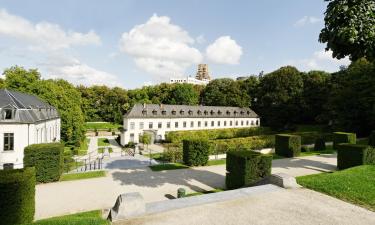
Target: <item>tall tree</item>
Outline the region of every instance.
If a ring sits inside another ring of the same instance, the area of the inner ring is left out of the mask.
[[[169,94],[168,99],[163,102],[167,104],[188,105],[197,105],[199,102],[199,97],[200,93],[194,88],[194,85],[190,84],[175,84]]]
[[[354,61],[363,57],[364,57],[371,61],[375,60],[375,0],[325,0],[329,2],[325,15],[325,26],[321,31],[319,38],[319,41],[327,44],[326,50],[333,50],[333,57],[340,59],[348,56]]]

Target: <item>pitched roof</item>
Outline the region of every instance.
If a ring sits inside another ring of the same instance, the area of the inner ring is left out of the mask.
[[[123,116],[126,118],[184,118],[260,118],[254,111],[249,108],[234,107],[214,106],[201,106],[179,105],[175,105],[141,104],[136,104],[128,113]]]
[[[56,109],[52,106],[44,102],[37,97],[36,96],[23,93],[16,91],[12,91],[5,89],[0,89],[0,123],[33,123],[50,119],[59,118],[59,115]],[[3,119],[4,109],[15,109],[13,119]]]

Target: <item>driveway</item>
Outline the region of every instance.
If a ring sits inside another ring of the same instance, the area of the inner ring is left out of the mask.
[[[190,169],[185,169],[154,172],[147,167],[128,169],[115,169],[109,170],[106,177],[82,180],[59,182],[47,184],[41,184],[36,186],[36,219],[38,219],[84,211],[107,208],[112,207],[118,195],[123,193],[134,192],[139,192],[144,198],[146,202],[151,202],[164,200],[176,195],[177,189],[181,187],[186,188],[187,192],[206,190],[225,187],[225,165],[214,166],[198,167]],[[336,169],[336,155],[321,155],[287,159],[273,160],[272,173],[278,173],[282,172],[294,176],[298,176],[317,173]]]

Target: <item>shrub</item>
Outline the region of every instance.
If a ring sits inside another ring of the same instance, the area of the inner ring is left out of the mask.
[[[359,145],[353,144],[343,143],[338,145],[337,165],[339,170],[345,169],[356,166],[369,164],[371,165],[375,165],[375,148],[372,147],[367,145]]]
[[[167,147],[169,148],[165,149],[164,154],[163,156],[164,160],[175,163],[177,162],[181,162],[183,159],[183,151],[178,147]]]
[[[372,131],[369,137],[368,144],[373,147],[375,147],[375,131]]]
[[[229,189],[234,189],[246,186],[250,186],[254,184],[263,178],[271,174],[272,156],[270,155],[266,155],[251,151],[247,150],[239,150],[237,151],[227,152],[226,165],[226,171],[227,169],[226,178],[226,187]]]
[[[35,208],[35,168],[24,168],[26,169],[4,170],[0,170],[0,199],[1,203],[0,206],[0,224],[8,225],[13,224],[31,224],[34,218]]]
[[[333,148],[336,149],[337,149],[337,145],[343,143],[355,144],[356,142],[356,134],[354,133],[336,132],[334,133],[333,142]]]
[[[278,155],[286,157],[292,157],[299,156],[301,151],[301,138],[300,136],[284,134],[279,134],[275,136],[275,153]]]
[[[253,149],[251,150],[266,148],[275,146],[274,145],[274,135],[265,135],[261,136],[254,136],[242,138],[222,139],[210,141],[211,146],[212,146],[210,150],[210,154],[221,154],[231,150],[236,150],[244,148],[249,149]]]
[[[326,148],[325,139],[321,137],[319,139],[318,137],[315,141],[314,148],[315,151],[321,151],[326,150]]]
[[[195,140],[183,140],[183,158],[184,164],[188,165],[189,166],[195,166],[206,165],[208,161],[209,157],[209,150],[210,146],[208,140],[202,139],[199,139]]]
[[[301,152],[308,152],[311,150],[306,146],[301,146]]]
[[[45,183],[49,182],[58,181],[63,171],[64,160],[63,153],[64,148],[62,144],[58,143],[48,143],[44,144],[34,144],[26,147],[24,151],[24,167],[35,167],[36,175],[36,181],[41,183]]]

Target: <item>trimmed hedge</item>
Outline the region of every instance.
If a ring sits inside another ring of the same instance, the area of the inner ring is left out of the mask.
[[[244,148],[253,150],[265,148],[270,148],[274,146],[274,135],[265,135],[261,136],[255,136],[243,138],[223,139],[216,140],[210,141],[211,147],[210,154],[220,154],[228,152],[226,151],[236,150]]]
[[[326,146],[324,138],[317,138],[314,145],[314,150],[317,151],[321,151],[326,150]]]
[[[206,165],[208,161],[209,157],[209,152],[210,146],[208,140],[201,139],[197,140],[183,140],[183,163],[189,166],[195,166]]]
[[[368,144],[369,145],[373,147],[375,147],[375,131],[372,131],[369,137]]]
[[[356,144],[356,134],[354,133],[336,132],[335,131],[333,138],[333,148],[337,150],[338,143],[339,144],[343,143]]]
[[[279,134],[275,136],[275,153],[280,156],[288,157],[292,157],[299,156],[301,151],[301,138],[300,136],[284,134]]]
[[[354,144],[342,143],[343,144],[338,144],[337,155],[337,166],[340,170],[361,165],[375,165],[375,148],[372,147],[367,145],[358,145]]]
[[[246,186],[250,186],[254,184],[263,178],[271,174],[272,156],[270,155],[266,155],[251,151],[247,150],[239,150],[237,151],[233,151],[227,152],[226,165],[226,171],[227,169],[226,178],[226,185],[227,189],[233,189],[240,188]]]
[[[30,168],[9,170],[0,170],[0,202],[1,200],[0,209],[0,224],[6,225],[15,224],[29,224],[33,222],[35,210],[35,169],[31,167]]]
[[[63,157],[64,148],[62,144],[58,143],[48,143],[44,144],[34,144],[26,147],[24,151],[24,167],[35,167],[36,173],[36,181],[40,183],[45,183],[49,182],[58,181],[63,171],[64,161],[64,155]]]

